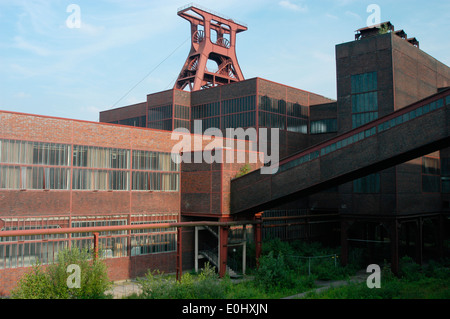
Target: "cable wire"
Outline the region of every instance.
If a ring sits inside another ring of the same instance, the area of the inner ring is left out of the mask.
[[[174,50],[164,59],[149,72],[137,83],[127,92],[118,100],[112,105],[110,109],[114,108],[119,102],[123,99],[133,90],[148,77],[161,65],[168,59],[181,47],[191,38],[189,37],[185,40]]]

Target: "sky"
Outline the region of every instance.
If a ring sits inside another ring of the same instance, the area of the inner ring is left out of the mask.
[[[177,15],[177,9],[189,4],[190,0],[16,0],[0,0],[0,110],[93,121],[98,121],[100,111],[145,101],[147,95],[172,88],[190,50],[190,24]],[[415,37],[421,42],[419,48],[450,67],[450,0],[368,0],[221,0],[198,0],[194,3],[248,24],[248,30],[238,34],[236,50],[238,61],[246,79],[259,77],[336,99],[335,45],[354,40],[355,30],[365,26],[379,13],[380,21],[391,21],[395,28],[405,30],[409,37]],[[379,10],[375,11],[368,10],[370,4],[375,4]]]

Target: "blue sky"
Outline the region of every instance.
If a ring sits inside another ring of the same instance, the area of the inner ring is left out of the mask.
[[[12,1],[0,0],[0,109],[12,111],[94,121],[98,120],[98,111],[145,101],[146,95],[171,88],[189,52],[189,23],[176,15],[177,9],[191,1],[121,0],[22,0]],[[378,4],[382,21],[391,21],[397,29],[402,29],[419,40],[421,49],[450,66],[450,0],[388,0],[225,0],[219,1],[199,0],[195,3],[246,23],[249,29],[237,36],[237,56],[245,78],[259,77],[306,90],[332,98],[336,98],[335,45],[353,40],[356,28],[365,27],[370,13],[366,11],[369,4]],[[66,21],[72,13],[66,10],[71,3],[80,7],[81,28],[68,28]]]

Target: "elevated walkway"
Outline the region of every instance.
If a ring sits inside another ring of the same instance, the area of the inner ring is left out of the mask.
[[[304,150],[280,161],[278,170],[274,169],[274,174],[261,174],[260,170],[256,170],[248,174],[231,181],[231,197],[230,208],[231,214],[239,214],[259,212],[273,208],[283,203],[327,189],[419,157],[450,146],[450,89],[446,89],[440,92],[346,133]]]

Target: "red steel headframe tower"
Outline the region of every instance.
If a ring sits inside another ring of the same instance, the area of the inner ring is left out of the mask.
[[[247,26],[243,24],[193,4],[187,6],[179,9],[177,14],[191,23],[191,49],[188,57],[175,83],[174,88],[193,91],[244,80],[243,75],[238,63],[235,50],[236,42],[236,34],[247,30]],[[208,70],[207,65],[208,61],[214,61],[217,65],[217,70]]]

